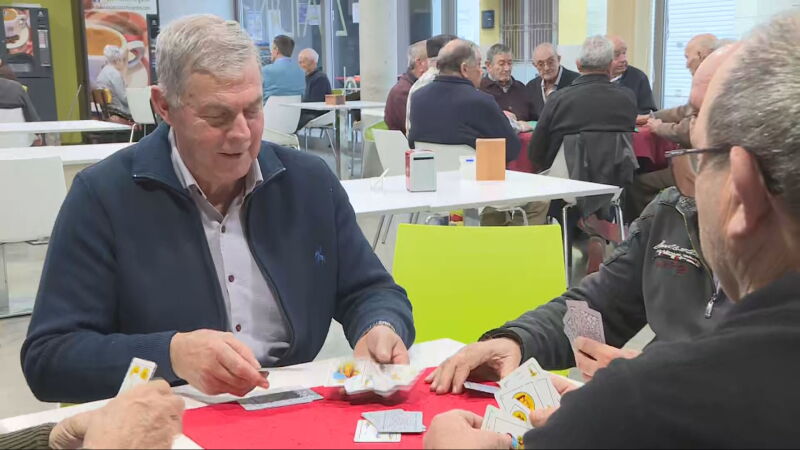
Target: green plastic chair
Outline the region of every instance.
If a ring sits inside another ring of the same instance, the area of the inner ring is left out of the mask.
[[[465,343],[475,342],[484,332],[495,328],[561,295],[566,287],[561,230],[558,225],[550,225],[519,227],[456,227],[401,224],[398,230],[393,268],[395,281],[406,289],[412,304],[418,343],[447,337]]]

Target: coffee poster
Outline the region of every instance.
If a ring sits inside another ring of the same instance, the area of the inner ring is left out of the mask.
[[[83,0],[84,30],[86,41],[88,82],[90,89],[96,89],[96,79],[101,71],[108,63],[105,52],[107,46],[118,47],[128,62],[120,70],[127,87],[147,87],[150,83],[150,48],[147,15],[158,15],[158,0]]]

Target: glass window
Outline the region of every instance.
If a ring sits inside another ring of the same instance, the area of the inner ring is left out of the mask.
[[[357,2],[350,0],[331,0],[326,2],[329,6],[329,13],[332,18],[329,34],[332,51],[332,63],[329,74],[334,88],[350,87],[357,87],[360,83],[359,72],[360,74],[359,34],[360,9]]]
[[[292,57],[296,62],[299,51],[305,48],[312,48],[320,54],[320,64],[324,66],[325,62],[325,55],[323,51],[323,43],[324,23],[320,4],[320,0],[238,0],[239,21],[251,37],[261,49],[265,64],[270,62],[270,45],[275,36],[282,34],[291,37],[295,42],[295,50]]]

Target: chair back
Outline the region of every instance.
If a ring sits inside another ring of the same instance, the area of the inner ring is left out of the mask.
[[[110,114],[108,109],[108,105],[111,101],[112,95],[109,89],[105,88],[91,89],[91,96],[94,109],[99,115],[100,120],[107,121],[110,119]]]
[[[0,159],[0,211],[14,212],[6,215],[0,222],[0,243],[29,241],[42,239],[50,236],[57,215],[66,194],[63,164],[59,157],[44,157],[25,159]]]
[[[29,147],[35,141],[35,135],[26,133],[10,133],[6,134],[0,134],[0,148],[6,148]],[[0,123],[15,123],[26,122],[22,108],[16,108],[4,109],[0,108]]]
[[[522,227],[453,227],[401,224],[398,230],[393,267],[394,278],[399,285],[405,288],[412,304],[418,342],[444,338],[450,338],[463,342],[474,342],[486,331],[502,326],[506,322],[555,298],[565,291],[566,281],[561,234],[559,225],[549,225]]]
[[[302,100],[300,95],[293,95],[291,96],[270,96],[264,106],[264,118],[265,128],[271,130],[286,134],[294,134],[297,129],[301,112],[300,108],[280,106],[283,104],[292,103],[298,103]]]
[[[422,150],[430,150],[436,152],[436,167],[438,172],[447,171],[455,171],[460,169],[460,156],[475,156],[476,152],[474,148],[466,145],[453,145],[439,144],[424,142],[415,142],[415,148]]]
[[[329,111],[324,114],[317,117],[308,122],[303,128],[323,128],[332,127],[335,121],[335,111]]]
[[[407,138],[401,131],[395,130],[373,130],[373,134],[378,155],[379,160],[383,168],[389,170],[386,176],[401,176],[405,174],[405,153],[410,148]]]
[[[130,113],[133,120],[136,124],[152,125],[156,124],[155,114],[152,107],[151,100],[151,90],[148,86],[141,88],[127,88],[126,91]]]

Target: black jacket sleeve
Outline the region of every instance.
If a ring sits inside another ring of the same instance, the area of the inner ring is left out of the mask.
[[[639,331],[647,322],[642,285],[642,271],[651,224],[657,203],[653,201],[632,225],[629,238],[619,246],[612,256],[602,265],[599,272],[589,275],[577,286],[566,291],[563,295],[503,326],[486,334],[485,338],[511,333],[517,336],[522,344],[523,361],[533,357],[547,370],[560,370],[575,366],[574,356],[568,340],[563,331],[563,317],[566,312],[566,300],[581,300],[602,314],[607,344],[620,348]]]
[[[550,130],[553,112],[557,101],[551,98],[544,106],[536,126],[529,144],[528,153],[529,158],[534,165],[540,170],[546,170],[553,164],[548,154],[550,135]]]

